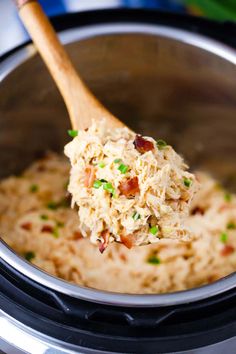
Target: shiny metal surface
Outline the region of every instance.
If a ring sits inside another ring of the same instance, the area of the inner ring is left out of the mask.
[[[104,353],[109,354],[112,352],[98,350],[74,347],[75,346],[58,341],[54,338],[46,336],[27,327],[16,321],[0,310],[0,328],[2,329],[0,333],[0,351],[7,354],[76,354],[100,354]],[[179,353],[173,352],[170,354],[209,354],[234,353],[236,342],[236,336],[216,344],[205,347],[192,350],[177,352]],[[112,354],[116,354],[113,350]]]
[[[236,55],[235,51],[212,40],[186,32],[159,26],[137,25],[94,26],[65,32],[63,36],[70,54],[76,66],[89,86],[107,107],[134,129],[148,135],[164,138],[186,157],[191,166],[207,170],[235,190],[236,182],[235,160],[236,148],[236,126],[235,122],[236,104]],[[31,162],[45,148],[57,151],[61,151],[67,139],[66,132],[69,124],[64,105],[56,89],[40,59],[30,46],[17,54],[2,64],[0,74],[3,79],[0,88],[0,164],[5,168],[0,170],[0,177],[19,172]],[[70,284],[44,273],[26,262],[1,243],[0,248],[0,256],[18,270],[38,282],[48,287],[75,297],[102,303],[132,306],[164,306],[194,301],[215,295],[235,287],[236,281],[235,273],[213,284],[196,289],[171,294],[157,295],[120,295],[84,288]],[[13,123],[16,130],[12,131]],[[4,78],[6,71],[8,75]]]
[[[235,288],[236,273],[232,274],[225,278],[212,284],[189,290],[172,293],[156,295],[132,295],[120,294],[102,291],[86,288],[69,283],[54,277],[42,271],[36,267],[31,265],[23,259],[19,257],[1,241],[0,246],[0,257],[2,258],[8,263],[25,275],[42,285],[54,290],[71,296],[79,299],[88,300],[98,303],[109,304],[118,306],[143,307],[149,307],[158,306],[163,307],[167,306],[193,302],[219,294],[229,290]]]
[[[35,331],[12,318],[0,310],[0,352],[3,351],[7,354],[22,354],[26,353],[33,354],[75,354],[73,353],[82,354],[99,354],[104,352],[84,348],[80,348],[71,344],[65,343],[43,334]]]

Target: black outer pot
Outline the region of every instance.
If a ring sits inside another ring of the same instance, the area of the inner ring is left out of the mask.
[[[45,345],[41,349],[41,353],[70,353],[74,352],[83,353],[160,353],[234,353],[236,346],[236,289],[232,281],[236,274],[227,277],[223,280],[212,285],[200,288],[205,295],[194,295],[195,291],[176,293],[176,301],[168,300],[174,296],[163,295],[156,303],[155,296],[146,297],[142,306],[142,296],[136,298],[132,304],[120,295],[119,302],[115,302],[112,296],[107,301],[105,293],[93,291],[101,294],[92,300],[92,291],[81,290],[76,297],[65,291],[60,291],[59,287],[52,288],[45,283],[38,282],[36,277],[30,279],[28,270],[32,267],[23,260],[19,258],[16,263],[7,261],[13,256],[3,243],[0,250],[0,350],[10,353],[27,352],[36,353],[36,346]],[[218,24],[202,19],[151,11],[137,10],[107,10],[101,11],[73,14],[54,18],[53,23],[58,31],[91,24],[120,23],[136,23],[160,25],[187,30],[191,32],[205,35],[223,42],[233,48],[236,48],[236,27],[229,23]],[[16,48],[2,57],[3,61],[17,53],[20,48]],[[31,340],[31,350],[21,334],[26,334]],[[43,280],[50,276],[40,272]],[[13,351],[12,347],[18,347],[18,351]],[[6,332],[14,329],[11,334]],[[209,297],[205,296],[209,290]]]
[[[43,339],[42,334],[51,338],[46,341],[48,348],[54,348],[54,340],[60,348],[66,350],[67,346],[76,352],[83,353],[92,353],[96,351],[116,353],[180,353],[185,352],[190,353],[223,353],[221,352],[233,353],[236,345],[236,289],[206,300],[177,306],[142,308],[137,308],[110,306],[75,299],[39,285],[13,269],[1,259],[0,266],[0,307],[3,312],[28,327],[38,332],[35,336],[35,346],[38,341]],[[18,341],[13,338],[13,342],[17,347]],[[56,354],[61,352],[54,349]],[[20,335],[18,340],[22,341]]]

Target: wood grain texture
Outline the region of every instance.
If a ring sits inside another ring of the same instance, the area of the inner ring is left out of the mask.
[[[98,121],[102,119],[106,119],[110,127],[121,127],[125,125],[116,118],[107,110],[103,106],[95,97],[86,86],[77,73],[71,61],[64,48],[61,44],[51,24],[37,1],[27,1],[24,5],[20,7],[19,12],[21,18],[32,39],[49,70],[63,98],[68,110],[72,125],[74,129],[85,129],[89,127],[93,120]],[[23,1],[18,1],[19,6]]]

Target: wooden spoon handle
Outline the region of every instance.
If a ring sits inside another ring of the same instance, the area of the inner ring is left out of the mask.
[[[19,14],[32,39],[49,70],[63,97],[68,110],[72,125],[74,129],[85,129],[89,127],[93,120],[98,120],[105,118],[111,127],[122,127],[124,124],[107,111],[93,95],[79,77],[63,46],[61,44],[52,26],[47,17],[44,13],[41,7],[36,0],[17,0],[16,2],[19,9]]]

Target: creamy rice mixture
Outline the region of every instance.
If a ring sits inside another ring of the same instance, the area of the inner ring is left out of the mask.
[[[100,252],[104,251],[108,244],[114,240],[123,243],[130,248],[134,245],[140,245],[157,242],[162,238],[167,238],[187,240],[194,236],[184,223],[184,218],[188,215],[190,204],[198,186],[194,175],[187,171],[187,166],[182,159],[173,149],[162,140],[156,141],[149,137],[143,137],[134,133],[127,128],[117,128],[112,130],[106,126],[106,122],[102,121],[99,125],[94,123],[87,131],[74,131],[75,138],[65,147],[65,153],[70,159],[71,165],[69,191],[72,195],[72,202],[78,206],[79,224],[83,236],[89,236],[92,242],[100,244]]]
[[[83,238],[80,232],[77,211],[70,208],[70,200],[67,193],[67,186],[70,165],[63,157],[52,154],[35,163],[20,176],[8,178],[0,182],[0,235],[15,251],[37,266],[54,275],[74,283],[94,288],[116,292],[135,293],[160,293],[186,289],[212,282],[236,270],[236,197],[226,192],[211,177],[200,173],[196,174],[201,186],[191,205],[191,214],[187,219],[187,226],[199,237],[191,242],[181,242],[171,239],[162,239],[157,243],[145,246],[128,249],[122,244],[112,243],[102,255],[96,246],[90,243],[89,238]]]

